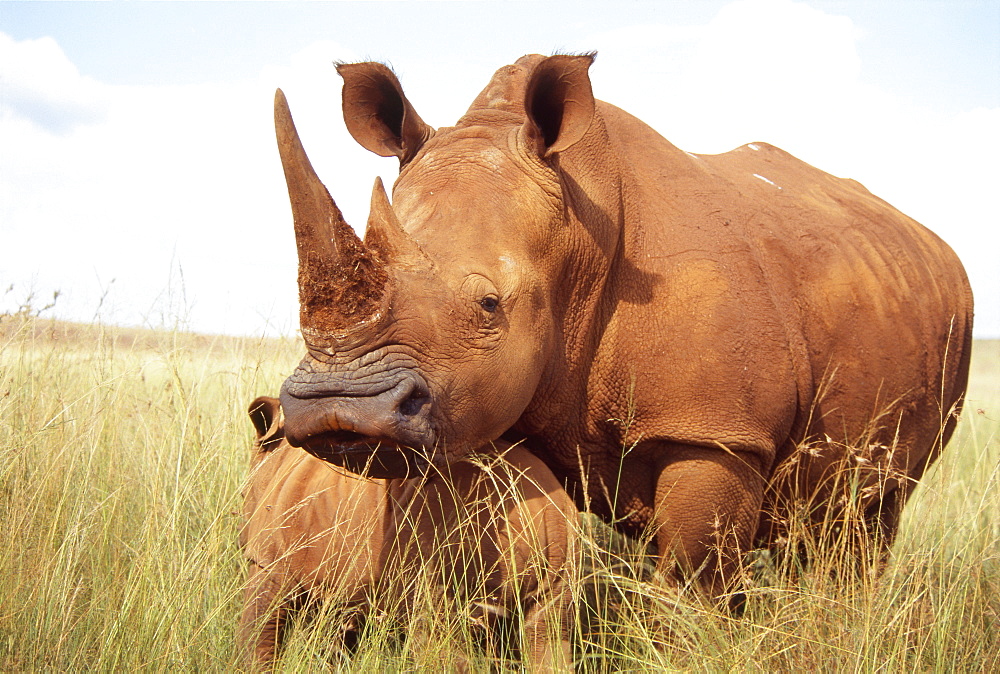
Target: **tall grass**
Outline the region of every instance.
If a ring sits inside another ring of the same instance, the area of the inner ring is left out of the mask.
[[[256,395],[274,394],[301,354],[297,341],[197,337],[178,333],[130,331],[7,318],[0,321],[0,670],[232,669],[238,664],[233,639],[239,609],[243,566],[236,542],[239,489],[247,469],[252,431],[244,408]],[[614,535],[587,515],[582,577],[574,591],[582,606],[577,658],[585,671],[695,670],[982,671],[1000,667],[1000,342],[976,342],[969,401],[955,437],[910,501],[890,560],[882,576],[832,573],[822,562],[791,574],[768,555],[756,555],[748,577],[746,611],[738,618],[656,584],[643,549]],[[348,659],[334,646],[339,617],[324,609],[294,627],[279,667],[289,671],[335,667],[357,671],[439,671],[470,637],[441,599],[412,601],[426,637],[410,644],[391,631],[368,628],[356,652]]]
[[[234,534],[239,485],[246,471],[249,434],[244,407],[259,392],[276,390],[282,376],[295,362],[296,345],[261,341],[201,338],[171,333],[133,333],[42,322],[7,324],[0,345],[0,586],[0,669],[52,669],[219,668],[232,662],[232,637],[240,569]]]

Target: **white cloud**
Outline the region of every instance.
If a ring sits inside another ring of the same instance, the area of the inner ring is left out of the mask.
[[[706,153],[723,152],[753,140],[764,140],[781,145],[783,139],[820,138],[836,131],[846,112],[855,108],[858,99],[868,97],[858,83],[861,65],[855,44],[860,33],[847,17],[831,16],[806,5],[785,0],[740,0],[726,6],[706,25],[680,29],[669,26],[632,26],[592,37],[601,54],[593,76],[601,98],[623,107],[652,125],[674,143],[690,151]]]
[[[75,66],[67,59],[53,39],[47,37],[18,43],[5,34],[0,33],[0,80],[3,84],[2,107],[30,120],[35,124],[53,133],[66,133],[80,124],[99,122],[104,114],[103,87],[89,78],[81,77]]]

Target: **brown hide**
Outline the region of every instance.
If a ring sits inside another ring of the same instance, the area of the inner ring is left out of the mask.
[[[713,157],[683,152],[630,114],[592,97],[588,72],[591,56],[529,56],[500,69],[455,127],[411,133],[391,203],[394,217],[423,260],[419,265],[388,262],[391,312],[378,334],[320,355],[314,347],[282,389],[290,440],[333,460],[395,444],[418,448],[428,464],[442,466],[498,437],[523,438],[584,505],[633,535],[653,526],[663,569],[683,576],[697,569],[708,591],[721,593],[737,561],[755,538],[766,545],[782,535],[789,512],[804,503],[818,519],[840,511],[849,499],[890,540],[908,491],[949,439],[967,381],[972,322],[972,295],[962,265],[945,242],[853,181],[831,176],[772,146],[758,142]],[[361,377],[377,382],[380,369],[417,378],[425,403],[413,417],[402,414],[402,393],[383,393],[377,410],[361,413],[343,392]],[[369,126],[400,138],[401,121],[369,107]],[[342,439],[345,429],[361,428],[380,442]],[[345,83],[345,111],[364,104]],[[392,109],[412,110],[399,87],[382,87],[402,97]],[[354,71],[381,77],[374,64],[358,64]],[[376,416],[384,421],[375,432],[363,425]],[[712,550],[721,542],[726,558],[714,560]]]
[[[250,662],[265,663],[275,658],[287,612],[299,600],[308,597],[366,609],[376,586],[397,599],[391,607],[373,606],[384,612],[406,604],[407,582],[425,578],[450,580],[446,590],[457,592],[482,618],[524,610],[527,655],[538,667],[568,663],[569,643],[565,633],[557,645],[548,636],[553,625],[569,630],[569,588],[564,578],[572,558],[576,507],[545,465],[521,447],[497,444],[502,458],[483,465],[464,460],[453,465],[447,476],[438,475],[428,479],[390,480],[367,479],[326,463],[287,443],[282,437],[280,410],[276,398],[258,398],[249,408],[259,435],[245,492],[240,542],[249,564],[239,642]]]

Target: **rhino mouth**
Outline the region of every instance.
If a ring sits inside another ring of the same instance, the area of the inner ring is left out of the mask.
[[[437,437],[432,420],[432,401],[428,386],[422,375],[411,368],[396,367],[387,372],[369,365],[343,373],[317,372],[314,360],[308,356],[296,371],[286,380],[281,389],[280,402],[285,418],[285,436],[291,445],[302,448],[318,458],[361,475],[377,478],[404,478],[424,475],[436,456]]]
[[[369,477],[384,479],[418,477],[426,473],[432,462],[424,450],[407,446],[387,438],[376,438],[351,431],[338,430],[324,433],[311,437],[300,445],[303,449],[319,459],[341,467],[357,474]]]

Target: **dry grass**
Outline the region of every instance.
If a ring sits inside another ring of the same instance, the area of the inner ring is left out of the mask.
[[[252,432],[244,408],[257,394],[274,394],[301,354],[297,341],[237,339],[71,325],[6,317],[0,321],[0,532],[0,670],[233,669],[242,566],[236,538],[239,485],[245,475]],[[644,552],[588,518],[582,578],[575,589],[583,618],[577,639],[580,668],[586,671],[642,671],[654,670],[989,671],[1000,666],[1000,355],[1000,341],[976,342],[968,404],[955,439],[912,497],[890,563],[882,576],[837,572],[835,556],[802,570],[762,554],[755,557],[744,616],[738,619],[653,583]],[[280,666],[287,671],[336,667],[356,671],[437,671],[472,638],[441,600],[416,598],[413,618],[429,636],[416,643],[398,638],[401,631],[371,621],[354,656],[345,660],[329,636],[343,617],[323,608],[294,628]],[[515,660],[493,664],[514,669]]]

